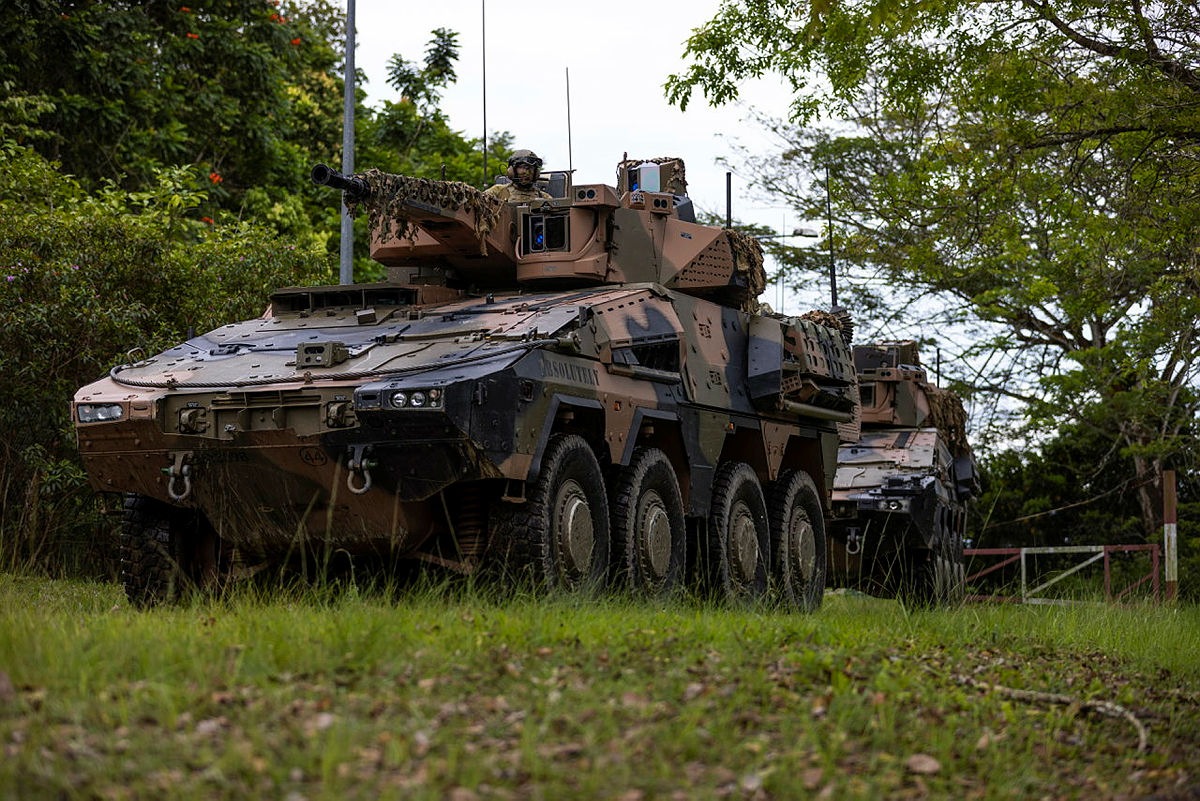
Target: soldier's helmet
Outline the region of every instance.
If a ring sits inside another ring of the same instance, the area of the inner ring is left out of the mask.
[[[507,177],[515,183],[523,188],[530,186],[539,179],[542,161],[532,150],[520,149],[513,152],[508,161]],[[525,186],[518,182],[515,166],[526,165],[532,167],[532,177]]]

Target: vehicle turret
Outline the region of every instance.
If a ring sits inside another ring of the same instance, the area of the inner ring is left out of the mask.
[[[447,283],[479,287],[561,288],[649,282],[736,308],[754,308],[765,283],[762,248],[756,240],[735,230],[697,224],[686,190],[683,163],[680,159],[623,160],[618,167],[618,187],[598,184],[573,185],[567,172],[543,173],[542,186],[552,197],[523,204],[506,203],[463,183],[412,178],[372,171],[348,178],[320,166],[314,170],[314,181],[346,191],[346,202],[354,214],[366,211],[370,220],[372,258],[389,267],[390,280],[431,280],[436,269]]]

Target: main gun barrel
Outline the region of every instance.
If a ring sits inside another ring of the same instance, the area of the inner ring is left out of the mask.
[[[352,198],[363,198],[370,194],[370,188],[365,180],[351,176],[346,176],[334,169],[324,164],[317,164],[312,168],[311,178],[316,184],[340,189]]]

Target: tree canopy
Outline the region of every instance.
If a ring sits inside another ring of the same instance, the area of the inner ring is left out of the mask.
[[[312,165],[341,161],[345,14],[341,4],[325,0],[197,0],[186,5],[122,0],[75,2],[17,0],[0,7],[0,140],[34,148],[89,190],[115,185],[134,192],[153,186],[160,169],[192,164],[209,181],[204,206],[193,210],[196,217],[257,220],[299,243],[337,250],[340,208],[336,194],[312,185],[308,178]],[[438,107],[442,90],[456,80],[457,34],[445,28],[433,30],[424,60],[413,63],[397,52],[389,63],[388,84],[402,93],[401,100],[368,107],[360,89],[356,111],[356,164],[416,176],[482,183],[480,143],[456,130]],[[382,269],[369,260],[365,224],[356,225],[357,276],[378,279]],[[489,159],[498,164],[506,157],[512,138],[502,131],[489,137]]]
[[[1136,465],[1144,532],[1153,533],[1161,507],[1154,478],[1164,462],[1187,460],[1193,451],[1200,365],[1200,265],[1200,158],[1200,8],[1194,3],[1129,3],[1112,0],[951,0],[787,3],[729,2],[687,42],[690,67],[667,82],[668,97],[683,106],[697,89],[715,103],[735,99],[739,81],[773,72],[784,76],[797,91],[788,121],[769,121],[784,143],[779,153],[747,154],[766,192],[787,197],[805,217],[823,219],[827,196],[834,210],[833,245],[858,282],[855,297],[876,314],[920,314],[932,328],[952,319],[987,323],[992,333],[961,351],[977,375],[960,374],[975,392],[1015,398],[1026,412],[1027,434],[1081,423],[1104,433]],[[820,257],[795,249],[778,249],[798,275]],[[938,311],[911,302],[917,298],[942,300]]]
[[[0,137],[33,146],[89,188],[112,182],[130,189],[152,182],[155,169],[184,164],[195,165],[211,178],[213,202],[236,210],[249,190],[268,191],[277,202],[300,185],[313,153],[333,150],[340,137],[340,85],[332,76],[340,56],[336,26],[340,15],[327,0],[282,5],[276,0],[197,0],[184,4],[153,2],[50,2],[46,0],[16,0],[0,10],[0,82],[8,98],[0,108]]]

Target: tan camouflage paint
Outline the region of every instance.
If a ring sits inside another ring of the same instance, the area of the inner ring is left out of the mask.
[[[264,319],[231,324],[79,390],[74,403],[115,403],[126,409],[125,421],[77,425],[85,466],[97,490],[134,492],[203,509],[223,538],[247,550],[269,552],[309,540],[410,552],[446,529],[448,484],[422,482],[420,463],[397,463],[405,450],[436,455],[448,447],[458,454],[448,465],[472,480],[501,479],[500,495],[519,499],[555,426],[572,426],[596,433],[606,463],[624,464],[639,441],[654,444],[673,456],[689,514],[704,514],[713,470],[724,458],[747,461],[766,483],[788,467],[806,470],[826,490],[833,479],[838,423],[850,419],[853,370],[841,333],[810,321],[749,313],[764,279],[760,252],[731,232],[678,219],[673,193],[633,192],[602,185],[569,186],[566,198],[504,203],[462,185],[367,173],[373,186],[390,194],[367,202],[374,223],[372,253],[402,283],[279,291]],[[365,386],[410,386],[430,365],[469,363],[479,354],[526,347],[530,349],[495,377],[485,371],[446,388],[473,385],[482,403],[469,403],[472,431],[455,439],[406,442],[399,431],[427,412],[355,412],[355,392]],[[567,218],[568,248],[553,252],[529,253],[520,233],[529,215]],[[348,469],[353,453],[366,457],[373,446],[384,465],[357,473]],[[751,361],[773,389],[751,398],[746,377]],[[685,190],[682,162],[669,160],[665,181]],[[186,463],[190,490],[174,500],[184,486],[179,470]],[[363,417],[382,420],[368,433]]]

